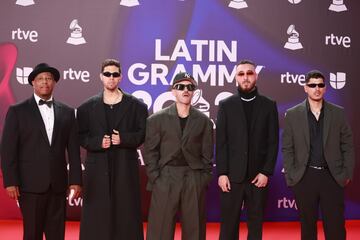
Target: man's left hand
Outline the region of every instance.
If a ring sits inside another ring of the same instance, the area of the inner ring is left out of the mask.
[[[261,187],[266,187],[268,182],[268,177],[266,175],[259,173],[252,181],[251,183],[255,185],[255,186],[260,188]]]
[[[119,131],[118,131],[114,129],[113,128],[113,132],[111,136],[111,141],[112,145],[119,145],[121,142],[120,138],[120,134]]]

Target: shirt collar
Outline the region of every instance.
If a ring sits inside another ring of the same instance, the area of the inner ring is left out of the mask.
[[[39,104],[40,99],[41,99],[43,98],[41,98],[37,95],[34,93],[34,97],[37,104]],[[53,96],[52,96],[47,100],[43,99],[45,101],[49,101],[53,100]]]

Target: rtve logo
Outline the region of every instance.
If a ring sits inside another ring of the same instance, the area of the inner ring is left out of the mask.
[[[281,83],[294,84],[299,84],[300,86],[304,86],[305,84],[305,74],[292,74],[288,72],[284,73],[286,74],[281,74]]]
[[[63,75],[63,79],[66,80],[81,80],[82,82],[86,82],[86,83],[90,81],[90,75],[89,71],[83,70],[85,71],[80,70],[78,71],[71,68],[67,69],[69,70],[64,70]]]
[[[337,36],[332,33],[330,35],[326,35],[325,38],[325,44],[328,45],[338,46],[342,46],[346,48],[350,48],[351,40],[352,39],[348,36]]]
[[[284,199],[279,199],[278,201],[277,208],[280,209],[282,208],[287,209],[296,209],[296,210],[298,209],[296,204],[295,199],[288,199],[285,197],[282,198]]]
[[[16,71],[16,77],[17,81],[21,84],[28,84],[28,78],[29,74],[33,71],[33,68],[29,67],[18,68],[17,66]]]
[[[90,75],[89,71],[84,71],[80,70],[78,71],[71,68],[67,69],[69,70],[64,70],[63,73],[63,79],[66,80],[80,80],[85,83],[89,82],[90,80]],[[16,78],[19,83],[23,85],[26,84],[28,84],[28,78],[29,74],[33,71],[33,68],[29,67],[23,67],[21,68],[17,67],[16,70]]]
[[[34,30],[22,30],[19,28],[16,29],[18,30],[13,30],[11,33],[11,38],[14,40],[28,40],[32,42],[37,42],[38,40],[38,32]]]
[[[281,83],[284,84],[300,84],[298,85],[303,86],[305,85],[305,81],[306,75],[304,74],[293,74],[289,72],[280,75]],[[346,82],[346,73],[342,72],[337,72],[336,74],[334,73],[330,73],[329,82],[331,87],[337,90],[341,89],[345,86]],[[324,80],[327,81],[327,79]]]

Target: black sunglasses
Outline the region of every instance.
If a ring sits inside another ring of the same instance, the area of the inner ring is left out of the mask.
[[[103,72],[102,74],[106,77],[114,76],[113,77],[115,78],[120,77],[120,73],[118,72],[111,72],[113,73],[109,72]]]
[[[253,76],[255,73],[254,72],[250,70],[250,71],[245,72],[247,73],[243,72],[239,72],[238,75],[238,76],[242,77],[246,74],[248,76]]]
[[[188,91],[194,91],[196,88],[197,87],[193,84],[177,84],[172,88],[174,89],[182,91],[183,91],[186,87]]]
[[[306,85],[310,88],[315,88],[316,86],[320,88],[324,88],[325,86],[325,84],[323,83],[314,84],[316,83],[311,83]]]

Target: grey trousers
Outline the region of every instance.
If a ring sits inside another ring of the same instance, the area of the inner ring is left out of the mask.
[[[165,166],[162,170],[160,176],[156,180],[153,187],[147,229],[147,240],[173,240],[174,236],[176,221],[176,216],[179,211],[182,231],[182,240],[206,240],[206,220],[205,203],[206,189],[212,177],[211,174],[202,170],[193,170],[188,167],[181,167]]]

